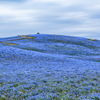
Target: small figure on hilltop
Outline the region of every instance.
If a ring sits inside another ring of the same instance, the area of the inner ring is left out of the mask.
[[[40,34],[38,31],[37,34]]]

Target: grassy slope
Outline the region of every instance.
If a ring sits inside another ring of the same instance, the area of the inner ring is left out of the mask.
[[[66,36],[50,35],[36,34],[38,35],[21,36],[6,38],[4,38],[0,39],[0,71],[0,100],[6,100],[4,99],[13,100],[23,100],[21,99],[30,100],[43,100],[45,99],[50,100],[54,99],[55,100],[76,100],[93,99],[99,100],[100,98],[100,45],[100,41],[98,40]]]

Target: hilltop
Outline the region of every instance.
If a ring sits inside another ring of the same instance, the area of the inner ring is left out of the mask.
[[[24,35],[12,37],[4,38],[0,38],[0,91],[0,100],[4,99],[13,100],[19,99],[32,100],[34,99],[39,100],[43,99],[50,100],[54,99],[55,100],[61,100],[61,99],[65,100],[70,99],[76,98],[75,100],[81,99],[79,100],[88,99],[93,99],[98,98],[100,99],[100,48],[100,40],[83,38],[83,37],[64,36],[60,35],[36,34],[34,35]]]

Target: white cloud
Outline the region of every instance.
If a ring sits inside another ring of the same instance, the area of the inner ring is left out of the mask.
[[[6,31],[7,29],[7,34],[11,33],[17,35],[14,33],[14,29],[19,34],[25,34],[32,33],[38,31],[40,31],[40,33],[50,33],[65,34],[69,33],[76,36],[79,35],[79,31],[81,35],[79,36],[87,36],[93,34],[93,32],[97,32],[95,34],[95,38],[96,36],[100,31],[99,29],[100,25],[100,13],[99,15],[100,7],[100,0],[92,1],[94,0],[87,0],[89,1],[83,0],[27,0],[24,2],[18,3],[14,2],[10,3],[6,2],[0,3],[0,36],[2,32],[3,33],[6,33],[5,29]],[[97,37],[98,39],[98,36]]]
[[[25,21],[25,20],[29,21],[35,18],[33,17],[35,16],[31,16],[31,14],[35,14],[37,11],[38,10],[30,9],[24,9],[26,10],[22,9],[18,9],[13,6],[12,7],[6,6],[0,6],[0,9],[3,9],[1,10],[0,11],[0,15],[4,20],[5,21]]]

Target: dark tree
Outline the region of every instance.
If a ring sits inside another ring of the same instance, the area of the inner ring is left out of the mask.
[[[40,34],[38,31],[37,34]]]

